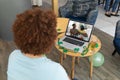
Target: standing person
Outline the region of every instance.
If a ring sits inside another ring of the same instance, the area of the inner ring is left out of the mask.
[[[16,21],[15,21],[13,26],[14,40],[18,48],[11,53],[9,57],[8,67],[7,74],[7,80],[69,80],[69,79],[66,72],[62,66],[60,64],[53,61],[47,58],[45,55],[50,52],[51,49],[54,44],[55,40],[57,36],[56,25],[56,18],[55,14],[51,11],[44,11],[38,8],[33,8],[35,9],[28,10],[18,15]]]
[[[111,17],[111,15],[115,16],[119,16],[116,12],[116,10],[119,4],[120,0],[115,0],[112,5],[112,11],[110,11],[110,4],[111,0],[106,0],[105,6],[105,10],[106,10],[105,14],[107,17]]]
[[[120,2],[120,0],[115,0],[113,5],[111,15],[116,16],[120,16],[116,13],[116,9],[117,9]]]
[[[109,10],[110,8],[110,4],[111,0],[106,0],[104,9],[105,9],[106,12],[105,13],[106,16],[109,16],[110,14]]]

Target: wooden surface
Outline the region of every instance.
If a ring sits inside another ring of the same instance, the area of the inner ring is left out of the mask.
[[[57,32],[65,32],[66,30],[67,24],[69,20],[68,18],[57,18],[57,31],[59,29],[61,30]]]
[[[93,49],[95,50],[93,51],[89,49],[88,53],[86,55],[82,56],[81,53],[77,52],[78,53],[74,53],[74,51],[68,51],[66,54],[66,55],[78,57],[86,57],[94,55],[94,54],[100,50],[101,46],[101,41],[96,37],[98,36],[92,35],[91,38],[90,42],[91,41],[97,41],[98,47]],[[58,37],[56,41],[58,41],[58,38],[62,38],[64,35],[64,33],[63,33],[59,35],[58,36]],[[63,50],[58,48],[60,47],[56,44],[56,48],[62,53],[63,53]]]
[[[120,80],[120,57],[117,53],[114,57],[111,55],[114,50],[113,43],[112,44],[113,39],[114,38],[109,35],[95,28],[93,31],[93,35],[94,34],[100,39],[102,44],[102,49],[101,47],[100,51],[104,56],[105,60],[103,65],[99,67],[98,68],[94,67],[94,71],[93,72],[94,74],[92,78],[94,80]],[[7,80],[6,76],[7,64],[9,54],[16,48],[14,43],[12,42],[11,42],[0,40],[0,80]],[[89,66],[90,68],[88,58],[80,58],[79,61],[80,59],[79,63],[75,63],[76,67],[75,65],[75,77],[79,79],[77,80],[89,80]],[[47,55],[49,58],[56,62],[59,62],[59,57],[57,56],[60,56],[60,52],[54,47],[53,47],[52,51],[48,54]],[[64,61],[63,64],[63,66],[66,70],[69,76],[70,74],[71,76],[71,64],[72,58],[68,56],[67,57]]]
[[[59,33],[60,32],[65,32],[59,35],[58,36],[57,40],[55,41],[58,41],[58,38],[62,38],[63,37],[66,30],[66,28],[68,24],[69,19],[65,18],[57,18],[57,29],[60,29]],[[87,53],[88,54],[84,56],[84,57],[93,55],[95,53],[99,51],[101,47],[101,42],[97,37],[97,36],[92,35],[91,38],[90,42],[91,41],[97,41],[98,45],[99,45],[98,48],[95,48],[94,51],[93,53],[90,49],[89,52]],[[66,55],[79,57],[77,56],[82,57],[83,57],[80,53],[67,52],[69,53],[66,53]],[[59,46],[56,45],[57,50],[58,49],[62,52],[63,52],[62,49],[59,49]]]
[[[92,76],[93,70],[93,56],[90,56],[90,73],[89,77],[90,75],[90,80],[92,80],[92,78],[93,74]]]
[[[57,17],[58,15],[58,0],[52,0],[52,8],[56,15]]]

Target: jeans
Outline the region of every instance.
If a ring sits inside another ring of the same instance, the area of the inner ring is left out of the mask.
[[[112,12],[115,12],[117,8],[120,1],[120,0],[114,0],[112,7]],[[107,11],[106,12],[110,11],[110,4],[111,0],[106,0],[105,7],[103,8]]]
[[[112,6],[112,12],[115,12],[119,4],[120,0],[115,0],[114,4]]]
[[[105,9],[107,13],[110,9],[108,8],[110,8],[110,4],[111,0],[106,0],[104,9]]]

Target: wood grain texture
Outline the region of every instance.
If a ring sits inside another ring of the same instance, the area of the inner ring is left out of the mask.
[[[104,64],[100,67],[96,68],[95,66],[93,70],[93,75],[92,80],[120,80],[120,56],[117,54],[114,56],[111,55],[114,50],[114,47],[112,41],[113,39],[114,38],[109,35],[97,29],[94,29],[93,32],[93,34],[97,35],[97,37],[101,40],[102,46],[101,50],[99,51],[104,54],[105,60]],[[6,77],[7,66],[8,58],[9,54],[15,49],[16,49],[15,43],[11,42],[0,40],[0,80],[7,80]],[[90,69],[88,58],[80,58],[80,60],[78,64],[76,61],[75,66],[75,77],[79,79],[77,80],[90,80],[89,77],[89,67]],[[71,64],[72,58],[70,56],[66,56],[66,58],[63,62],[63,66],[66,70],[68,74],[68,75],[72,75],[70,73],[72,65],[71,67],[72,62]],[[60,58],[59,55],[60,57],[60,53],[54,46],[50,54],[46,55],[54,61],[59,62]]]
[[[52,0],[52,6],[53,10],[57,17],[58,15],[58,0]]]

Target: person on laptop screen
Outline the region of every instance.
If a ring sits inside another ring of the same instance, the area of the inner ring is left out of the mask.
[[[87,32],[86,34],[85,28],[82,24],[80,27],[80,29],[76,29],[76,24],[74,24],[76,23],[72,24],[72,29],[70,29],[70,35],[73,37],[78,37],[78,38],[83,40],[84,37],[88,37]],[[78,27],[78,26],[77,25],[77,27]]]
[[[80,31],[79,29],[80,35],[79,36],[81,40],[83,40],[87,38],[88,36],[87,32],[86,34],[86,29],[87,29],[84,25],[80,25]]]
[[[71,25],[74,27],[71,29],[70,30],[70,35],[76,37],[81,33],[77,30],[79,29],[76,29],[76,24],[75,23]]]

